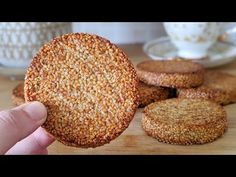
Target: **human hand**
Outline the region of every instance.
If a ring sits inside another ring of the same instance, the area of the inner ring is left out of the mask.
[[[54,140],[52,136],[47,133],[44,129],[40,127],[46,119],[47,113],[46,109],[42,103],[38,102],[32,102],[30,103],[26,103],[18,107],[14,108],[10,110],[2,111],[0,113],[0,154],[47,154],[47,148]]]

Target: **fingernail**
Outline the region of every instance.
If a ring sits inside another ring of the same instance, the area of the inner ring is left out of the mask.
[[[47,115],[47,111],[45,107],[42,103],[35,101],[33,102],[32,102],[25,104],[23,108],[25,112],[26,111],[29,114],[31,118],[37,121],[42,121],[43,123],[46,119]]]

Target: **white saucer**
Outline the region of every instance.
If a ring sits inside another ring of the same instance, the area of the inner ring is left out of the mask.
[[[27,68],[13,68],[2,66],[0,63],[0,76],[4,76],[10,78],[12,80],[20,80],[24,79],[24,76]]]
[[[201,63],[204,67],[208,68],[215,67],[226,64],[232,61],[236,58],[236,46],[232,44],[218,41],[215,45],[210,48],[209,51],[208,57],[207,59],[195,60],[191,60]],[[161,60],[172,59],[176,57],[177,57],[177,50],[170,40],[169,37],[162,37],[157,39],[147,42],[143,47],[144,52],[150,57],[155,60]]]

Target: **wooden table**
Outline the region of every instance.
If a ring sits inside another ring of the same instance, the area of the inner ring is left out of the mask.
[[[145,134],[140,125],[140,121],[142,109],[138,110],[132,122],[128,128],[121,136],[114,140],[109,144],[93,149],[88,149],[74,148],[66,146],[58,142],[54,142],[48,149],[50,154],[236,154],[236,104],[232,104],[225,107],[228,117],[228,129],[224,136],[212,143],[207,144],[203,145],[183,146],[177,145],[172,145],[161,143]],[[11,107],[11,91],[18,82],[19,81],[12,81],[6,78],[0,76],[0,109],[6,109]],[[147,59],[147,56],[142,52],[141,45],[124,45],[121,46],[128,55],[132,61],[136,64],[140,61]],[[224,71],[236,75],[236,60],[232,63],[213,69]]]

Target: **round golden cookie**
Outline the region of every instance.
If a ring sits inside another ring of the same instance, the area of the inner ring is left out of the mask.
[[[104,145],[117,137],[126,129],[133,118],[138,105],[138,83],[139,81],[133,66],[123,51],[109,41],[99,36],[81,33],[73,33],[58,37],[49,42],[42,47],[33,59],[26,73],[25,80],[25,95],[26,101],[40,101],[47,107],[48,113],[47,120],[42,126],[59,141],[67,145],[86,148]]]
[[[16,86],[12,91],[12,101],[13,105],[18,106],[25,103],[24,94],[24,82],[20,82],[20,83],[16,85]]]
[[[144,61],[138,64],[137,67],[137,73],[141,81],[145,82],[146,84],[158,86],[177,88],[189,88],[198,86],[202,84],[204,80],[204,69],[202,65],[193,62],[180,60],[181,61],[175,60],[167,60],[163,61]]]
[[[140,81],[139,84],[139,106],[140,108],[144,107],[153,102],[163,100],[168,98],[169,94],[169,89],[167,88],[159,87],[148,85]]]
[[[216,103],[207,100],[193,99],[182,99],[174,98],[153,103],[145,107],[141,122],[143,128],[147,133],[149,135],[155,138],[159,141],[171,144],[189,145],[194,144],[202,144],[214,141],[223,134],[227,127],[226,111],[221,106]]]
[[[208,99],[223,105],[225,105],[236,102],[236,76],[234,76],[230,74],[217,71],[207,71],[205,75],[205,79],[203,85],[199,87],[195,88],[183,89],[179,89],[177,90],[177,94],[179,98],[185,98],[204,99]]]

